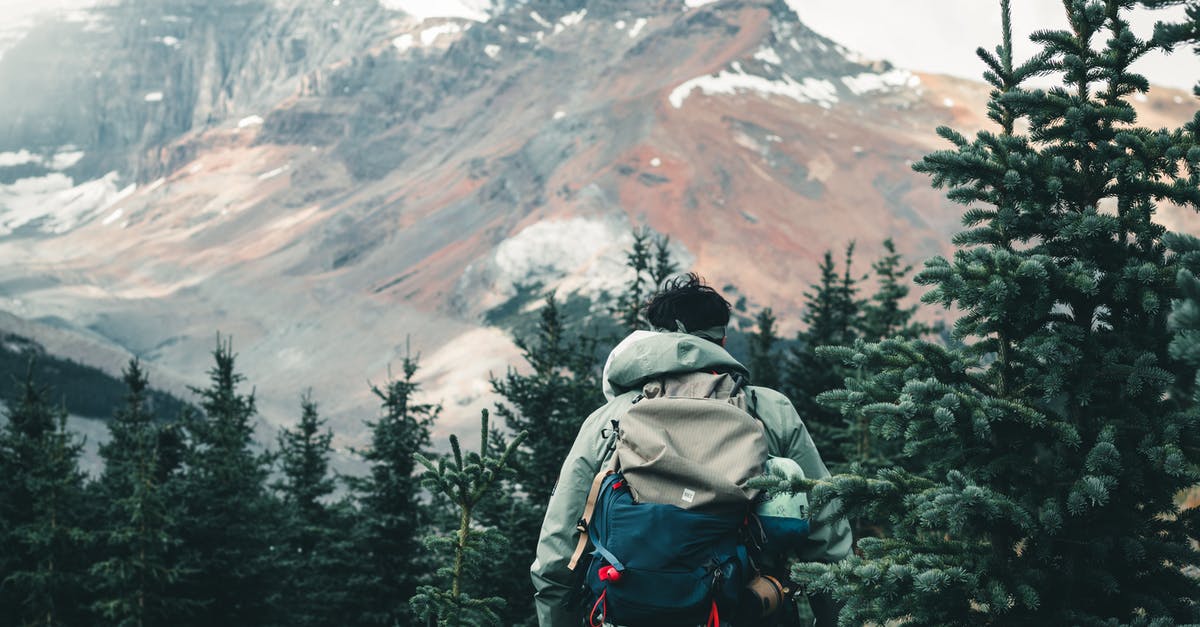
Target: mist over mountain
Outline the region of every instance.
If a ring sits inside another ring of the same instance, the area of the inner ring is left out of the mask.
[[[81,338],[79,345],[139,354],[165,382],[196,382],[204,375],[217,331],[234,336],[240,367],[257,387],[263,415],[277,425],[295,419],[300,391],[311,385],[343,444],[357,442],[375,409],[365,381],[380,381],[409,347],[422,353],[427,397],[447,403],[446,431],[491,403],[486,377],[518,362],[507,330],[488,325],[489,311],[524,307],[529,285],[589,300],[622,284],[628,231],[643,224],[672,237],[677,256],[718,286],[733,285],[752,307],[773,306],[787,331],[795,331],[803,292],[823,251],[855,240],[865,260],[890,236],[913,262],[947,250],[960,213],[909,166],[941,143],[932,130],[943,123],[966,131],[983,126],[984,85],[962,79],[919,73],[861,57],[808,28],[784,0],[551,0],[500,3],[460,2],[460,17],[424,17],[417,2],[262,0],[124,0],[40,22],[5,49],[0,64],[0,107],[0,308],[35,325]],[[1186,93],[1156,88],[1141,107],[1147,125],[1162,125],[1190,114]],[[1193,216],[1164,215],[1167,223],[1192,225]],[[86,361],[95,348],[76,348],[72,357]]]

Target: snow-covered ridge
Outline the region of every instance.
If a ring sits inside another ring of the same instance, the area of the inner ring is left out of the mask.
[[[755,92],[764,96],[782,96],[804,103],[814,103],[826,109],[839,102],[837,86],[831,80],[806,77],[798,80],[785,73],[774,79],[745,72],[739,62],[733,62],[729,69],[716,74],[697,77],[683,83],[669,93],[668,100],[675,109],[681,108],[687,97],[696,89],[707,95],[718,94],[730,95],[743,92]],[[893,69],[882,73],[867,72],[840,77],[840,82],[852,93],[859,96],[905,88],[914,88],[920,85],[920,77],[905,69]],[[753,58],[778,67],[782,62],[775,51],[770,48],[762,48],[754,54]]]
[[[720,94],[731,95],[742,92],[754,92],[766,96],[772,95],[786,97],[804,103],[814,103],[824,108],[829,108],[838,102],[837,87],[829,80],[807,77],[798,81],[784,73],[777,80],[746,73],[738,62],[731,64],[731,70],[725,70],[715,75],[706,75],[691,79],[678,86],[669,94],[668,99],[672,106],[677,109],[681,108],[685,100],[696,89],[707,95]]]

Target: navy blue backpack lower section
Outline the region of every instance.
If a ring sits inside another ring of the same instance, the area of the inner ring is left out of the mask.
[[[746,548],[742,541],[747,512],[712,513],[687,510],[672,505],[635,502],[622,476],[618,473],[608,476],[602,485],[588,531],[594,550],[586,574],[586,584],[591,598],[589,618],[595,625],[601,613],[605,622],[631,627],[650,625],[654,627],[694,626],[705,624],[714,613],[714,603],[725,616],[734,616],[743,589],[753,572]]]

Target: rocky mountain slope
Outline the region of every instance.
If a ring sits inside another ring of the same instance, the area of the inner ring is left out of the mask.
[[[872,258],[888,236],[915,260],[946,249],[960,212],[910,170],[911,162],[941,145],[932,130],[943,123],[968,131],[982,126],[986,89],[978,83],[910,71],[863,59],[804,26],[784,0],[550,0],[470,5],[470,18],[416,18],[372,0],[221,0],[128,0],[92,10],[86,19],[43,24],[0,57],[0,89],[22,97],[0,101],[0,308],[142,356],[171,380],[199,381],[218,330],[234,336],[243,368],[257,386],[264,415],[278,424],[291,420],[301,389],[311,385],[345,442],[356,442],[373,410],[365,381],[379,381],[409,346],[422,353],[429,395],[448,404],[447,430],[488,404],[486,377],[518,361],[507,333],[482,322],[532,284],[590,297],[621,284],[621,253],[632,227],[643,224],[672,237],[678,256],[718,286],[731,284],[755,306],[773,305],[790,331],[821,252],[855,239],[863,259]],[[1190,115],[1195,105],[1184,93],[1155,89],[1141,108],[1149,124],[1171,124]],[[1163,218],[1179,228],[1196,228],[1193,216],[1168,212]]]

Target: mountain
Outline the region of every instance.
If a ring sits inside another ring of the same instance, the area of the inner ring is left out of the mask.
[[[449,431],[490,403],[486,377],[520,361],[506,330],[488,325],[489,312],[528,309],[531,291],[553,289],[588,300],[621,284],[629,230],[643,224],[672,237],[676,255],[718,287],[730,285],[754,307],[772,305],[791,331],[820,254],[854,240],[865,264],[890,236],[913,261],[947,250],[961,211],[910,170],[911,163],[942,144],[932,130],[943,123],[967,132],[982,127],[987,88],[980,83],[910,71],[860,57],[806,27],[784,0],[553,0],[459,3],[468,17],[420,19],[374,0],[221,0],[125,0],[35,27],[0,58],[0,89],[21,96],[0,102],[0,308],[142,356],[168,379],[199,382],[218,331],[234,336],[242,368],[257,387],[263,414],[275,424],[292,421],[302,389],[311,385],[344,445],[359,442],[374,408],[365,381],[380,381],[409,347],[421,353],[428,396],[448,403]],[[1150,124],[1176,123],[1195,107],[1183,92],[1155,89],[1141,110]],[[1192,215],[1170,212],[1163,218],[1178,228],[1196,228]]]

